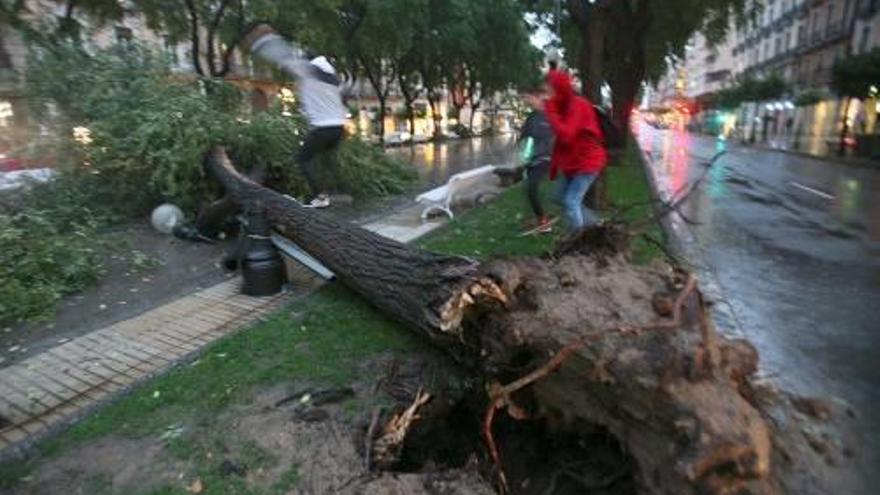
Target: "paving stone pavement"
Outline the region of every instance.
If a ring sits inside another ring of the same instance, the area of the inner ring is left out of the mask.
[[[302,267],[288,262],[288,273],[293,289],[271,297],[250,297],[240,293],[241,279],[237,277],[148,311],[138,316],[86,334],[20,362],[0,369],[0,455],[11,452],[13,447],[24,446],[78,419],[101,403],[164,371],[213,342],[267,316],[296,297],[305,295],[321,285],[322,281]],[[438,227],[442,222],[421,223],[418,219],[421,207],[412,207],[364,227],[382,235],[407,242]]]

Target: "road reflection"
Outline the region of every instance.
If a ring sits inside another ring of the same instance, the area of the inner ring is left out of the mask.
[[[859,435],[864,440],[863,479],[868,487],[880,483],[880,474],[873,469],[880,460],[880,418],[874,413],[880,406],[880,371],[875,354],[880,345],[876,306],[880,296],[880,169],[860,168],[771,151],[756,150],[732,145],[682,210],[695,225],[677,219],[674,228],[686,233],[686,250],[704,260],[703,275],[718,282],[730,305],[730,318],[758,348],[761,355],[761,372],[789,389],[807,395],[841,397],[854,406],[859,418]],[[644,149],[652,151],[652,164],[659,186],[669,191],[681,190],[705,171],[705,163],[717,151],[717,139],[642,127],[638,138]],[[858,486],[841,488],[841,493],[873,493]]]
[[[427,143],[395,148],[389,148],[387,152],[411,164],[417,170],[421,184],[425,188],[443,185],[454,174],[483,165],[509,165],[514,163],[515,153],[514,138],[511,134],[502,136],[488,137],[460,140],[450,140],[439,143]]]

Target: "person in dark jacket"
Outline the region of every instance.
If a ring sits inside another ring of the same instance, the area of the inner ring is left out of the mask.
[[[520,133],[519,140],[524,154],[521,158],[521,162],[525,165],[527,197],[531,208],[535,216],[534,220],[527,223],[524,235],[535,233],[549,233],[552,229],[552,221],[546,214],[540,199],[539,189],[542,181],[547,175],[550,168],[550,161],[553,144],[553,132],[542,110],[546,93],[542,84],[529,89],[523,93],[523,100],[532,110],[527,117]]]
[[[245,43],[256,57],[274,64],[284,71],[297,79],[297,86],[301,107],[310,125],[310,129],[300,149],[297,160],[311,193],[311,200],[306,202],[306,206],[321,208],[330,206],[329,196],[323,192],[317,182],[313,168],[314,160],[319,154],[333,151],[339,146],[344,133],[343,128],[348,111],[342,100],[341,82],[334,68],[325,57],[321,56],[309,60],[299,55],[295,46],[282,38],[268,25],[262,24],[257,26],[248,34]]]
[[[593,105],[586,98],[575,95],[571,79],[567,73],[559,70],[550,70],[547,76],[547,81],[552,91],[552,95],[545,105],[545,113],[555,136],[555,140],[551,157],[550,178],[554,180],[561,175],[561,180],[556,200],[561,204],[570,232],[576,232],[597,221],[595,215],[583,206],[584,196],[607,163],[607,151],[599,120]]]

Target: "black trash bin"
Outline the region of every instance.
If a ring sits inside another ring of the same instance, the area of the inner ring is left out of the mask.
[[[254,296],[268,296],[276,294],[281,291],[286,280],[286,272],[283,260],[271,240],[271,228],[262,216],[250,215],[244,227],[244,249],[240,251],[239,264],[242,272],[243,280],[242,292],[247,295]]]

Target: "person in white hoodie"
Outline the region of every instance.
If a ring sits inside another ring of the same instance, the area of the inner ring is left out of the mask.
[[[275,65],[288,74],[296,78],[300,104],[310,127],[298,154],[297,160],[312,196],[304,205],[316,208],[324,208],[330,205],[330,198],[319,186],[313,166],[317,155],[334,150],[338,147],[344,134],[343,127],[348,111],[343,102],[341,82],[334,68],[325,57],[321,56],[309,60],[301,56],[295,46],[277,34],[271,26],[262,23],[251,30],[244,43],[255,57]]]

